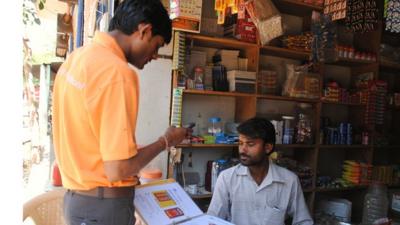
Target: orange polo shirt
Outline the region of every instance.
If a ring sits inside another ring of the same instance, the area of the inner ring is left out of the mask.
[[[97,32],[92,43],[75,50],[60,67],[55,80],[53,96],[53,134],[55,154],[58,161],[64,188],[78,190],[86,190],[101,186],[131,186],[137,184],[137,179],[133,178],[126,180],[112,183],[107,180],[104,169],[104,161],[127,159],[137,154],[137,149],[135,137],[135,131],[138,112],[139,86],[137,74],[128,64],[122,50],[114,39],[106,33]]]

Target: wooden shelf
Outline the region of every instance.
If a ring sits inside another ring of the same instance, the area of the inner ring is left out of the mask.
[[[320,149],[364,149],[371,148],[371,146],[369,145],[319,145]]]
[[[313,192],[313,188],[305,188],[307,189],[303,189],[304,194],[305,193],[309,193]]]
[[[315,192],[334,192],[347,191],[360,190],[365,189],[369,186],[364,185],[361,185],[357,186],[348,187],[336,188],[317,188],[316,187]]]
[[[190,89],[186,89],[182,92],[185,94],[201,95],[205,95],[222,96],[240,97],[253,97],[257,96],[255,94],[251,94],[234,92],[228,92],[212,91],[200,90]]]
[[[400,110],[400,106],[395,106],[389,105],[391,106],[387,106],[387,109],[391,110],[395,110],[396,111]]]
[[[319,101],[318,99],[314,99],[300,98],[288,97],[284,96],[268,95],[257,95],[257,98],[264,99],[272,100],[283,101],[297,102],[314,103],[318,103]]]
[[[349,106],[359,107],[363,107],[367,106],[365,104],[357,103],[352,103],[336,102],[324,100],[322,100],[320,101],[324,104],[340,105]]]
[[[178,148],[229,148],[238,147],[238,144],[181,144],[176,146]],[[277,143],[276,148],[294,148],[303,149],[310,148],[314,148],[317,146],[315,145],[297,144],[278,144]]]
[[[311,19],[311,13],[313,10],[321,12],[322,12],[324,7],[311,4],[301,2],[300,0],[273,0],[274,3],[278,10],[283,13],[290,14],[298,16],[309,16]]]
[[[227,148],[238,147],[238,144],[181,144],[176,146],[178,148]]]
[[[260,53],[265,55],[269,55],[279,57],[289,58],[301,60],[309,60],[311,56],[311,53],[309,52],[305,52],[293,50],[285,48],[283,48],[272,46],[262,46],[260,49]]]
[[[317,146],[315,145],[298,144],[276,144],[276,148],[297,148],[301,149],[310,148],[314,148]]]
[[[337,61],[333,62],[329,62],[325,64],[344,66],[360,66],[372,64],[377,62],[366,60],[353,59],[347,58],[339,57]]]
[[[234,39],[215,37],[208,36],[196,34],[192,34],[186,33],[186,38],[190,40],[193,40],[197,46],[207,47],[221,49],[241,49],[254,48],[258,48],[259,46],[258,44],[239,41]]]
[[[205,194],[191,195],[190,193],[190,197],[193,199],[208,199],[212,198],[212,194]]]
[[[400,63],[399,63],[392,61],[382,58],[381,59],[379,64],[381,68],[389,70],[395,70],[400,71]]]
[[[379,145],[375,145],[374,148],[379,149],[389,149],[391,150],[400,149],[400,145],[389,145],[385,146]]]

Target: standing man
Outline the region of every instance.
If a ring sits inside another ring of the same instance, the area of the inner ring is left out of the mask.
[[[134,191],[134,186],[138,184],[137,174],[147,164],[162,151],[181,142],[190,131],[189,129],[169,127],[160,138],[148,146],[138,149],[135,137],[135,131],[137,122],[139,93],[139,82],[136,72],[127,64],[129,63],[141,70],[146,64],[157,57],[158,49],[171,40],[171,22],[167,12],[159,0],[125,0],[118,7],[111,21],[108,33],[97,32],[92,43],[76,50],[70,55],[60,68],[54,86],[53,107],[54,144],[56,156],[62,177],[64,187],[68,190],[64,198],[64,213],[67,224],[72,225],[89,225],[94,224],[117,225],[133,225],[135,220],[133,203]]]
[[[298,177],[293,173],[286,169],[276,165],[269,161],[268,156],[273,152],[275,144],[275,130],[271,122],[265,119],[259,118],[252,118],[239,125],[237,129],[239,133],[239,148],[240,164],[226,170],[222,171],[217,180],[212,199],[207,213],[227,220],[238,225],[283,225],[287,214],[293,218],[293,224],[312,225],[313,221],[310,216],[304,200],[303,194]]]

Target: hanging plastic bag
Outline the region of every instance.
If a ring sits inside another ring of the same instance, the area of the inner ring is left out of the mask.
[[[281,15],[274,5],[270,0],[248,0],[245,4],[247,10],[252,20],[256,26],[259,32],[260,36],[261,44],[264,45],[268,44],[268,42],[275,38],[280,36],[283,34],[282,21]]]

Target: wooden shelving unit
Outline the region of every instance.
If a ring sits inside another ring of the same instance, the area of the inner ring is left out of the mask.
[[[368,163],[373,163],[374,153],[387,149],[396,151],[400,146],[381,146],[355,144],[351,145],[329,145],[319,144],[320,136],[319,132],[322,117],[327,113],[344,113],[347,117],[344,121],[358,124],[363,117],[361,113],[366,110],[366,105],[362,104],[335,102],[319,99],[310,99],[271,95],[263,95],[255,93],[244,93],[192,90],[184,90],[184,95],[200,96],[206,98],[214,96],[229,97],[233,98],[234,104],[234,114],[235,122],[241,122],[257,115],[260,106],[271,105],[271,109],[276,105],[294,106],[299,103],[307,103],[311,105],[313,112],[313,120],[315,144],[307,145],[294,144],[290,145],[276,144],[276,150],[293,153],[293,157],[312,168],[313,176],[312,186],[303,190],[306,194],[311,212],[314,208],[314,202],[318,200],[319,195],[327,195],[332,194],[336,196],[341,194],[345,195],[349,192],[360,195],[368,186],[358,186],[342,188],[316,188],[317,176],[323,166],[335,168],[342,168],[336,161],[341,160],[363,159]],[[200,34],[186,34],[187,46],[205,47],[219,49],[239,50],[241,56],[248,58],[248,71],[258,72],[262,66],[260,58],[275,57],[301,61],[310,59],[312,53],[293,50],[270,45],[264,46],[257,44],[248,43],[226,38],[204,36]],[[324,78],[331,78],[326,75],[329,68],[346,67],[349,71],[349,81],[360,74],[372,71],[377,78],[380,69],[392,71],[400,71],[400,64],[383,60],[378,58],[378,62],[343,58],[339,58],[336,62],[328,63],[320,63],[318,72],[321,78],[321,92]],[[295,0],[273,0],[277,8],[283,13],[303,17],[304,21],[309,21],[312,10],[323,11],[322,7],[312,5]],[[354,34],[354,46],[369,52],[379,53],[379,44],[382,27],[377,30],[367,34],[368,38]],[[224,144],[189,144],[176,146],[192,153],[198,151],[202,154],[207,151],[220,152],[219,149],[234,150],[238,148],[237,144],[228,145]],[[211,194],[191,196],[195,199],[211,199]],[[400,107],[388,108],[396,113]],[[278,110],[270,109],[278,114],[284,114]],[[322,160],[328,160],[328,163],[321,163]],[[320,174],[333,176],[332,174]],[[338,77],[343,75],[334,74]],[[355,217],[354,221],[360,219]],[[207,100],[201,102],[207,103]]]

